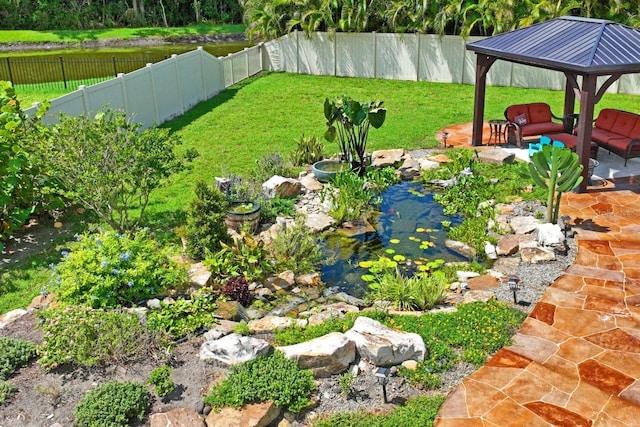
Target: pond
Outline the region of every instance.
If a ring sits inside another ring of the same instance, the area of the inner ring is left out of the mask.
[[[442,209],[433,199],[433,194],[419,183],[403,182],[389,188],[383,195],[378,214],[371,221],[376,230],[353,237],[347,237],[339,232],[328,234],[323,244],[324,258],[332,261],[321,268],[322,280],[328,288],[336,288],[351,295],[362,297],[369,287],[360,277],[368,272],[357,265],[362,261],[378,260],[382,255],[391,258],[397,254],[406,257],[406,267],[411,268],[440,258],[446,261],[466,261],[467,259],[445,247],[445,242],[447,233],[442,223],[447,220],[452,227],[462,223],[463,217],[450,217],[443,214]]]

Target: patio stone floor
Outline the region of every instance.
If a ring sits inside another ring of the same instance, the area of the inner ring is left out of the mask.
[[[640,182],[636,177],[617,182],[609,181],[582,194],[568,193],[563,196],[560,214],[568,216],[576,235],[578,251],[574,264],[549,287],[513,338],[513,344],[497,352],[484,366],[471,375],[452,391],[438,413],[435,427],[516,426],[640,426],[640,194]]]

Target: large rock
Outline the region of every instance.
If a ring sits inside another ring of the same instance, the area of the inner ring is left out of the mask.
[[[427,170],[436,169],[440,167],[440,164],[437,162],[423,158],[419,160],[420,168],[422,170]]]
[[[278,347],[285,355],[288,358],[296,361],[301,369],[310,369],[313,373],[315,377],[328,377],[332,375],[341,373],[346,371],[355,358],[355,344],[343,334],[339,332],[334,332],[306,342],[288,346]]]
[[[306,326],[306,321],[303,319],[295,319],[288,317],[269,315],[259,319],[251,320],[248,324],[248,329],[255,333],[272,332],[282,330],[293,325]]]
[[[372,158],[371,167],[376,168],[381,168],[398,165],[402,160],[405,153],[405,149],[390,149],[388,150],[380,150],[372,152]]]
[[[495,295],[492,291],[486,290],[470,290],[465,292],[463,296],[462,303],[487,302],[496,299]]]
[[[214,312],[215,315],[225,320],[235,321],[248,320],[250,319],[245,309],[239,302],[235,301],[224,301],[220,300],[217,302],[217,306]]]
[[[518,250],[524,235],[520,234],[512,234],[501,237],[496,246],[496,251],[497,255],[502,256],[507,256],[515,254]]]
[[[539,220],[532,216],[517,216],[510,219],[510,224],[515,234],[527,234],[531,233],[536,230],[537,226],[541,223]]]
[[[334,218],[327,214],[322,212],[316,213],[311,213],[307,215],[305,220],[305,224],[309,229],[311,233],[315,233],[323,231],[334,225],[336,222]]]
[[[400,364],[406,360],[412,360],[423,361],[426,353],[426,348],[423,340],[418,334],[399,331],[390,328],[372,319],[363,316],[357,318],[352,328],[344,334],[350,339],[355,342],[358,352],[362,358],[368,360],[378,366],[387,366]]]
[[[311,315],[308,319],[310,325],[315,325],[323,323],[333,318],[338,318],[342,319],[345,318],[345,314],[351,312],[359,312],[359,307],[342,302],[337,303],[330,304],[320,307],[318,307],[319,311]]]
[[[561,228],[558,224],[546,223],[537,225],[537,235],[538,243],[543,246],[553,246],[562,244],[565,240],[565,235]]]
[[[193,408],[179,408],[163,413],[158,413],[151,415],[149,419],[150,427],[204,427],[206,426],[205,422]]]
[[[206,421],[207,427],[266,427],[274,421],[280,416],[280,409],[269,401],[264,403],[250,404],[246,405],[241,408],[237,409],[226,407],[219,412],[212,412],[207,416]]]
[[[277,197],[284,198],[294,198],[300,194],[303,186],[301,182],[295,179],[275,175],[269,179],[269,180],[262,184],[262,190],[264,195],[269,198]]]
[[[470,290],[483,290],[492,289],[500,287],[500,284],[497,278],[489,275],[484,275],[476,277],[470,278],[467,283]]]
[[[403,163],[398,170],[401,180],[406,181],[412,180],[420,175],[421,167],[420,162],[412,158],[406,158]]]
[[[299,180],[303,187],[308,191],[316,192],[321,190],[323,188],[323,184],[319,181],[317,179],[312,173],[307,173],[300,176]]]
[[[8,325],[12,323],[21,317],[27,314],[27,311],[23,309],[17,309],[10,311],[1,316],[0,317],[0,329],[2,329]]]
[[[498,164],[512,163],[515,159],[515,154],[503,149],[498,148],[483,150],[478,153],[478,158],[481,162],[485,163]]]
[[[319,272],[311,272],[313,273],[308,273],[300,275],[295,277],[295,284],[303,286],[316,286],[320,285],[321,281],[321,276]]]
[[[535,246],[537,247],[521,247],[520,251],[520,255],[523,262],[534,264],[552,261],[556,260],[555,252],[551,249]]]
[[[476,255],[476,249],[462,242],[457,241],[448,239],[445,242],[445,246],[453,251],[458,253],[469,258],[474,258]]]
[[[211,273],[200,261],[199,263],[193,264],[188,271],[190,283],[195,286],[200,287],[204,287],[210,284]]]
[[[201,360],[218,362],[228,366],[234,365],[246,362],[254,359],[261,355],[268,353],[272,346],[266,341],[261,339],[243,336],[237,333],[233,333],[217,340],[209,341],[202,344],[199,355]]]

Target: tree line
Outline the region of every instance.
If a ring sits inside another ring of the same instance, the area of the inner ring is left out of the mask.
[[[0,0],[0,29],[52,30],[158,26],[173,27],[203,22],[214,23],[246,23],[249,37],[274,38],[295,30],[341,32],[409,32],[466,35],[490,35],[526,26],[564,15],[571,15],[612,20],[635,27],[640,25],[639,2],[626,0],[322,0]]]

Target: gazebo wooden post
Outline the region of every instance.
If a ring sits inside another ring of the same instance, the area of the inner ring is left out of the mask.
[[[472,134],[472,145],[475,146],[482,145],[485,98],[486,90],[486,77],[489,70],[497,58],[478,54],[477,57],[475,79],[475,91],[473,123]]]
[[[575,74],[565,73],[566,78],[565,91],[564,105],[563,112],[563,123],[566,132],[570,133],[574,132],[572,128],[575,123],[573,116],[575,103],[576,76]]]
[[[590,152],[594,106],[596,102],[596,91],[597,75],[589,74],[583,75],[582,88],[579,95],[580,107],[580,117],[577,129],[577,144],[576,151],[583,166],[583,173],[582,171],[583,180],[578,188],[578,192],[586,192],[588,184],[588,172]]]

